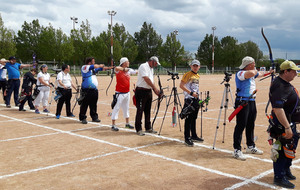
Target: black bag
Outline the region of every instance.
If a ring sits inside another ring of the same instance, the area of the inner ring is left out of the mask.
[[[86,93],[87,92],[83,92],[81,89],[80,93],[80,97],[77,99],[78,105],[81,105],[84,99],[85,99]]]
[[[35,100],[38,95],[40,92],[40,91],[37,86],[35,86],[34,91],[32,95],[32,99]]]
[[[114,93],[113,98],[111,105],[112,110],[115,106],[117,102],[118,96],[120,94],[115,94]]]

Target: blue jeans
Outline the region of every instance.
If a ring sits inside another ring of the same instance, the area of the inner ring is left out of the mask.
[[[16,107],[19,103],[18,99],[20,84],[20,80],[9,79],[8,82],[7,94],[6,99],[6,104],[9,105],[10,105],[10,101],[12,92],[14,92],[14,100]]]

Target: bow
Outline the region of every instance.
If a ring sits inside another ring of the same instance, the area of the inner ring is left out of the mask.
[[[106,90],[106,97],[108,94],[107,93],[109,88],[110,88],[111,85],[113,80],[114,72],[114,65],[115,67],[114,61],[111,55],[111,67],[112,65],[111,74],[111,79],[109,84]]]
[[[269,54],[270,60],[272,67],[273,71],[275,68],[275,64],[273,60],[271,47],[268,40],[264,34],[263,28],[261,28],[261,31],[262,35],[266,42],[269,50]],[[268,107],[270,103],[270,101],[269,99],[265,109],[265,113],[268,119],[269,119],[269,115],[267,113]],[[273,81],[274,77],[274,73],[271,73],[271,82]]]
[[[77,90],[77,92],[75,94],[75,103],[72,109],[72,114],[78,102],[78,97],[80,93],[80,88],[81,86],[79,84],[76,76],[74,72],[73,75],[75,79]]]
[[[157,117],[159,111],[160,105],[162,101],[164,96],[163,95],[163,90],[160,79],[159,75],[157,72],[158,83],[160,90],[160,91],[157,101],[157,106],[156,110],[157,108],[155,115],[154,119],[153,119],[151,128],[153,129],[153,126]]]

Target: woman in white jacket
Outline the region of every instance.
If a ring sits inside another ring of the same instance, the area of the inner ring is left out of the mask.
[[[35,108],[35,113],[40,114],[40,112],[38,108],[41,102],[42,102],[43,110],[43,112],[49,113],[49,110],[47,109],[49,96],[50,92],[51,84],[52,84],[50,81],[50,77],[49,73],[47,73],[48,68],[46,64],[43,64],[40,69],[41,71],[38,73],[37,78],[37,86],[39,91],[40,91],[34,102]]]

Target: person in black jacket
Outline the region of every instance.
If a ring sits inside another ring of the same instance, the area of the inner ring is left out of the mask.
[[[34,83],[35,85],[37,80],[33,77],[35,76],[37,72],[36,69],[30,69],[32,70],[24,74],[22,88],[19,101],[20,103],[19,107],[19,111],[27,111],[24,109],[24,105],[28,100],[28,104],[31,110],[35,110],[35,108],[32,102],[33,100],[31,94],[32,96],[32,87]]]

